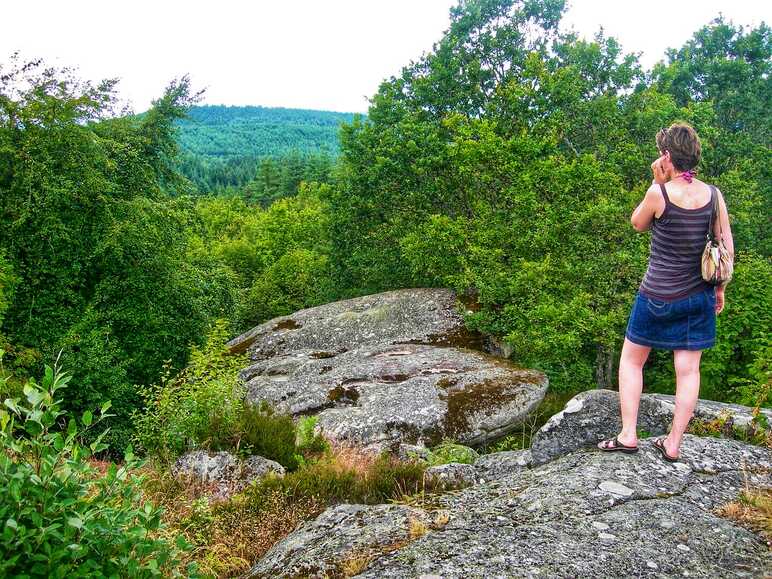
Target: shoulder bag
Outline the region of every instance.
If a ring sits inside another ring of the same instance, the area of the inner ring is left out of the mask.
[[[731,280],[733,272],[733,258],[724,243],[720,217],[718,215],[718,193],[714,186],[710,185],[713,201],[711,216],[708,228],[706,245],[702,254],[701,264],[702,278],[713,286],[727,283]],[[717,217],[719,221],[719,238],[717,241],[714,234],[714,224]]]

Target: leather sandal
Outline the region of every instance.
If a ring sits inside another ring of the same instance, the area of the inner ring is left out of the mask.
[[[677,462],[679,459],[679,457],[674,457],[668,454],[664,446],[664,439],[665,438],[661,437],[654,440],[652,444],[658,450],[665,460],[669,462]]]
[[[614,439],[609,439],[601,441],[598,445],[599,449],[610,452],[613,451],[618,451],[626,453],[634,453],[638,451],[638,446],[628,446],[620,443],[617,437],[612,438]]]

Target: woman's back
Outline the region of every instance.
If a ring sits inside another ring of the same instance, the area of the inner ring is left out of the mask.
[[[716,191],[713,186],[695,180],[692,184],[681,186],[670,184],[672,188],[672,199],[664,184],[660,186],[665,203],[665,207],[660,217],[654,219],[652,226],[652,233],[648,268],[639,288],[640,292],[647,296],[667,301],[675,300],[706,289],[711,286],[702,279],[700,259],[704,247],[713,209]]]

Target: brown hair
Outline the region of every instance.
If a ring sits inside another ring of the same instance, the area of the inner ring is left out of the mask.
[[[701,155],[701,144],[698,136],[693,127],[686,123],[682,122],[673,123],[668,129],[661,129],[656,136],[656,142],[658,147],[661,152],[669,151],[671,161],[676,169],[680,171],[684,171],[695,168],[699,163]]]

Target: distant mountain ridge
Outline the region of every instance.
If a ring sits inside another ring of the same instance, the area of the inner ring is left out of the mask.
[[[347,113],[328,111],[274,107],[248,106],[205,105],[192,107],[188,118],[179,121],[179,142],[184,154],[220,160],[248,157],[277,156],[292,150],[303,152],[318,152],[324,149],[336,156],[338,149],[338,127],[341,122],[350,122],[357,113]]]

